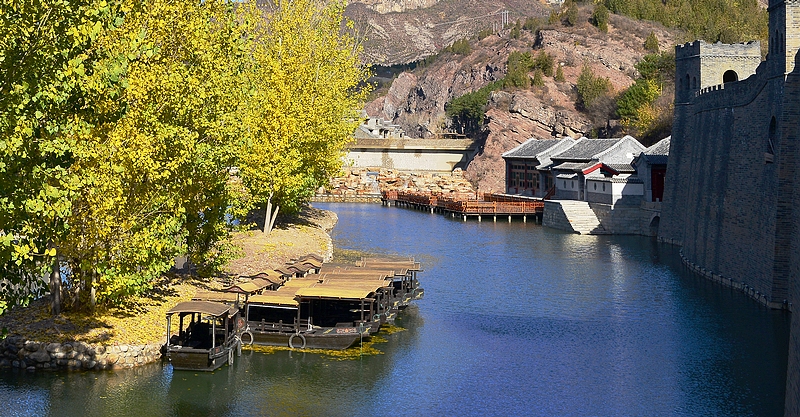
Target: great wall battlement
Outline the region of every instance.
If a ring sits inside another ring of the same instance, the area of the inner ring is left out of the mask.
[[[800,230],[800,74],[800,0],[769,0],[770,28],[769,53],[765,62],[760,60],[760,45],[756,43],[730,45],[710,44],[698,41],[676,47],[676,89],[673,128],[659,232],[659,240],[681,245],[684,262],[699,274],[743,291],[766,306],[793,311],[787,377],[786,416],[800,416],[800,313]]]

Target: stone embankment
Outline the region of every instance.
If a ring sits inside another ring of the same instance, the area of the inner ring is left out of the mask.
[[[476,191],[471,183],[464,178],[460,169],[456,169],[451,173],[420,173],[402,172],[390,169],[350,168],[345,168],[342,176],[333,179],[328,187],[319,188],[315,201],[345,201],[349,202],[366,201],[379,195],[381,191],[402,190],[443,193],[468,193]],[[376,202],[380,201],[379,196]]]
[[[161,360],[160,344],[132,345],[115,345],[111,346],[95,345],[82,342],[46,343],[32,341],[16,336],[11,336],[0,342],[0,368],[12,368],[25,369],[29,371],[65,369],[74,370],[96,370],[129,368]]]

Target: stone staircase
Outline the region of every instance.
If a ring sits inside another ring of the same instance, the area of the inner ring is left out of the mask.
[[[545,206],[542,225],[549,227],[581,234],[610,234],[603,227],[594,212],[590,207],[588,202],[571,200],[550,200],[545,202]]]

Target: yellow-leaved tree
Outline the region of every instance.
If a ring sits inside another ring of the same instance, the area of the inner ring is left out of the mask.
[[[214,266],[227,233],[224,214],[237,204],[230,192],[228,171],[235,161],[235,139],[242,135],[237,109],[244,96],[241,62],[247,55],[245,27],[238,24],[234,6],[226,1],[150,0],[145,2],[131,1],[123,25],[101,37],[98,42],[102,47],[115,53],[99,63],[98,67],[124,61],[124,70],[119,75],[126,86],[118,97],[97,96],[95,106],[116,109],[125,115],[114,122],[99,124],[79,137],[73,150],[75,160],[69,169],[80,181],[74,195],[69,223],[71,231],[56,245],[63,263],[67,265],[70,300],[92,308],[97,301],[108,304],[150,288],[157,277],[170,269],[176,256],[187,253],[198,266]],[[101,71],[95,71],[98,77],[106,77]]]
[[[343,152],[359,122],[358,112],[368,91],[363,87],[369,71],[359,62],[360,43],[351,33],[352,23],[343,19],[344,1],[283,0],[262,11],[249,6],[250,21],[261,22],[254,27],[249,84],[251,94],[241,110],[247,133],[243,139],[238,165],[243,182],[256,202],[265,205],[264,232],[269,234],[279,209],[293,213],[310,199],[315,189],[341,168]],[[258,13],[265,13],[264,20],[258,18]]]

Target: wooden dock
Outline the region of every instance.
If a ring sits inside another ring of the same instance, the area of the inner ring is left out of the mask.
[[[544,200],[537,198],[505,194],[487,193],[445,193],[391,190],[381,192],[381,200],[383,205],[401,207],[406,207],[443,214],[455,218],[459,217],[464,221],[471,217],[475,218],[480,222],[485,217],[489,217],[496,222],[498,218],[506,218],[510,223],[514,217],[526,222],[530,216],[535,222],[541,222],[542,215],[544,208]]]

